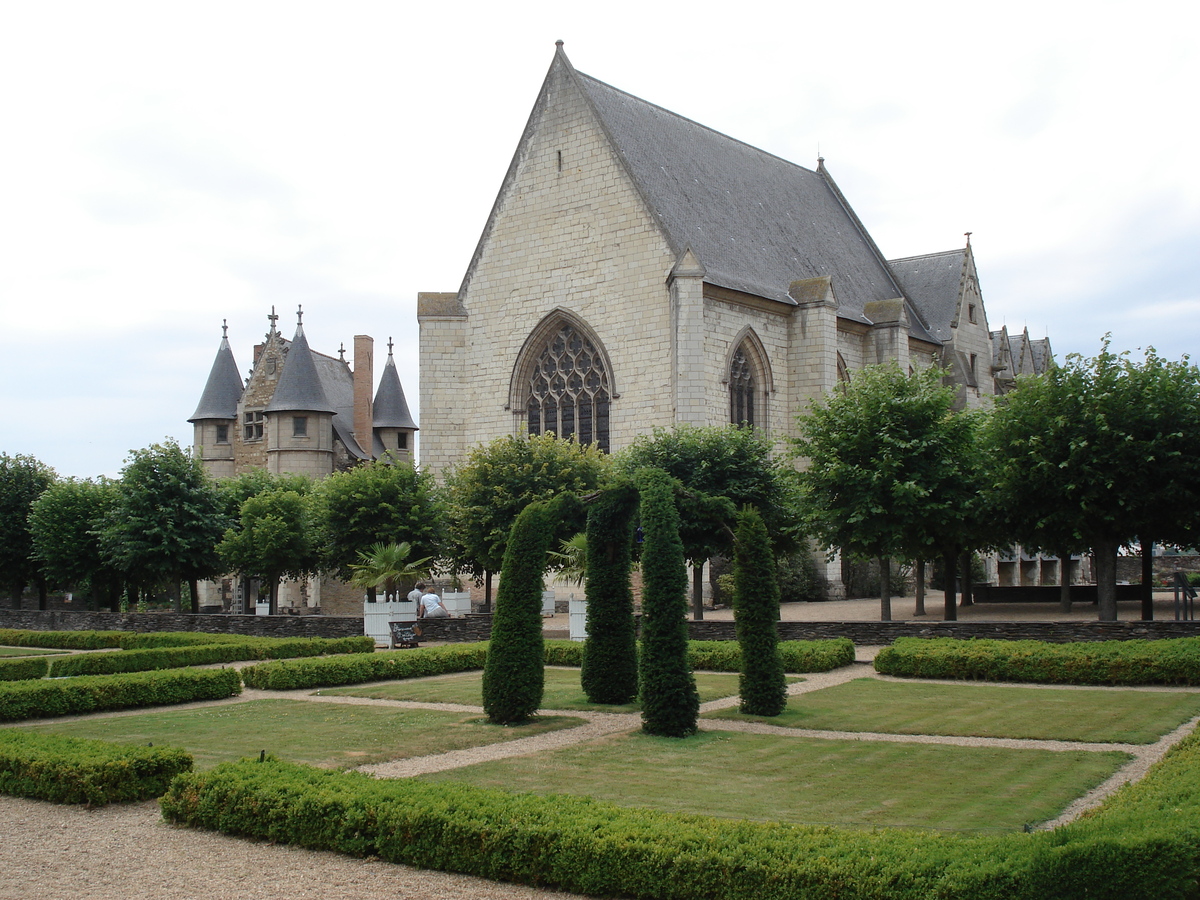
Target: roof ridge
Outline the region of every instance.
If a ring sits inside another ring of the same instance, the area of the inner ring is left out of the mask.
[[[943,256],[950,256],[959,255],[964,252],[964,248],[951,249],[953,250],[930,252],[932,253],[920,254],[887,260],[888,264],[903,262],[920,259],[925,259]]]

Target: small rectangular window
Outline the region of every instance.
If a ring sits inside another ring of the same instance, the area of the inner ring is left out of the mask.
[[[295,416],[292,418],[293,426],[293,436],[300,437],[307,437],[307,425],[308,417],[304,416]]]
[[[216,427],[216,444],[229,444],[229,426],[226,424],[218,424]]]
[[[970,374],[973,382],[977,380],[977,354],[970,354]]]
[[[397,448],[400,450],[408,450],[408,435],[404,432],[397,433]]]
[[[254,412],[245,412],[243,420],[243,434],[244,440],[248,442],[259,441],[263,439],[263,411],[256,411]]]
[[[969,304],[968,309],[968,314],[969,322],[973,324],[977,323],[976,308],[975,304]]]

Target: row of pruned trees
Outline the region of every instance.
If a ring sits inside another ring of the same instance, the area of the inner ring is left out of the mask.
[[[1116,620],[1115,562],[1119,547],[1137,542],[1146,554],[1155,542],[1194,547],[1200,537],[1200,371],[1186,360],[1167,362],[1150,349],[1141,361],[1110,351],[1107,340],[1096,358],[1073,355],[1043,376],[1024,378],[989,411],[954,413],[954,397],[936,369],[907,375],[892,365],[865,370],[803,417],[795,452],[807,461],[800,477],[806,525],[823,543],[861,557],[920,561],[943,557],[947,571],[947,618],[954,618],[953,572],[963,552],[1016,545],[1068,559],[1072,553],[1094,553],[1101,620]],[[885,572],[881,618],[890,618]],[[1152,617],[1147,576],[1143,616]]]

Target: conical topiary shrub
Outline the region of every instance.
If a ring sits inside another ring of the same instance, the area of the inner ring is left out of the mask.
[[[749,715],[778,716],[786,706],[786,679],[778,645],[779,591],[774,560],[767,531],[760,514],[751,506],[739,512],[734,555],[734,608],[737,638],[741,649],[741,669],[739,679],[740,711]]]
[[[638,502],[637,488],[631,483],[623,483],[604,492],[588,508],[586,539],[587,549],[586,581],[587,615],[587,639],[584,645],[581,672],[581,684],[590,703],[623,704],[634,701],[638,692],[638,665],[630,575],[632,564],[633,518]]]
[[[697,729],[699,698],[688,661],[687,598],[687,577],[679,531],[679,517],[674,501],[672,480],[660,469],[646,469],[639,473],[641,503],[643,600],[642,611],[642,647],[639,672],[639,683],[644,733],[665,736],[682,737],[694,734]]]

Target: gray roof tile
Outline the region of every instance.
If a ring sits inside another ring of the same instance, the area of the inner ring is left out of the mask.
[[[193,415],[188,421],[193,423],[205,419],[220,419],[235,420],[237,416],[237,406],[243,391],[244,385],[227,338],[223,336],[200,401]]]
[[[961,286],[965,249],[943,252],[889,261],[888,264],[908,299],[920,310],[935,337],[942,341],[952,338],[951,327],[957,313],[961,295]]]
[[[392,353],[389,353],[373,403],[373,426],[377,428],[392,428],[417,429],[416,425],[412,418],[398,374]]]
[[[294,338],[290,344],[278,382],[272,398],[264,410],[269,413],[290,411],[336,412],[325,393],[322,381],[302,327],[298,325]]]

